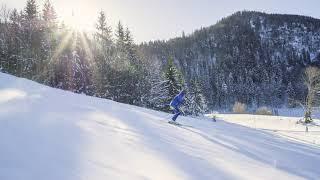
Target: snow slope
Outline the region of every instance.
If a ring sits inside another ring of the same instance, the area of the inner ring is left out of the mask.
[[[181,123],[193,126],[180,128],[166,123],[167,114],[101,99],[89,97],[46,87],[24,79],[20,79],[0,73],[0,180],[71,180],[134,179],[320,179],[320,151],[318,147],[293,142],[269,133],[221,121],[214,123],[208,120],[201,120],[189,118],[180,118]]]

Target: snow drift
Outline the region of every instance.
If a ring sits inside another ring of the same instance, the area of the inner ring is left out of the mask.
[[[208,120],[203,120],[188,118],[179,118],[180,122],[188,126],[178,127],[165,123],[169,117],[167,114],[97,98],[89,97],[51,88],[26,80],[0,73],[0,180],[70,180],[89,179],[93,180],[112,179],[320,179],[320,148],[287,140],[269,133],[221,121],[214,123]]]

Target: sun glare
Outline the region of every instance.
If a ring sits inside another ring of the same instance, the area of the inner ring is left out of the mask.
[[[59,16],[60,19],[64,24],[77,31],[92,31],[94,28],[94,23],[96,19],[97,13],[95,8],[91,7],[92,6],[86,2],[88,1],[80,1],[76,3],[66,2],[65,3],[60,5],[61,4],[57,3],[57,9]]]
[[[92,28],[93,24],[87,22],[92,22],[86,19],[88,18],[82,16],[81,14],[77,14],[77,13],[73,11],[70,16],[66,16],[62,17],[62,21],[68,26],[73,29],[79,31],[88,31],[92,30]]]

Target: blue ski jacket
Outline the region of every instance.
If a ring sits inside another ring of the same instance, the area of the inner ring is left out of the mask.
[[[177,95],[176,95],[172,101],[170,102],[170,106],[175,107],[179,107],[184,101],[185,93],[186,92],[182,91]]]

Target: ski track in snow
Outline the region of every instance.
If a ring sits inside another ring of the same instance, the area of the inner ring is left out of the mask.
[[[16,78],[5,74],[0,74],[0,180],[80,180],[90,179],[94,180],[111,179],[320,179],[320,148],[313,146],[291,141],[266,131],[252,129],[222,121],[214,122],[184,117],[179,118],[179,122],[193,127],[177,127],[167,123],[168,114],[133,106],[122,104],[107,100],[89,97],[51,88],[23,79]]]

